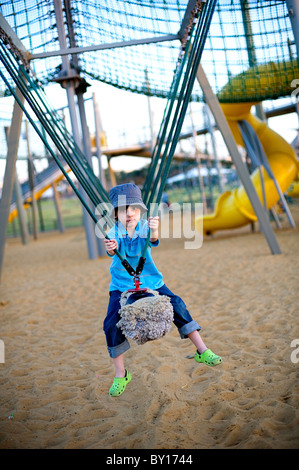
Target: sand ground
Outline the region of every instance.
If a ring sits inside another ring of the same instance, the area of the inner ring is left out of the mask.
[[[11,238],[7,244],[0,288],[1,338],[5,346],[5,362],[0,365],[1,400],[0,413],[0,449],[245,449],[287,449],[299,447],[299,355],[292,341],[299,338],[298,304],[299,298],[299,229],[290,229],[286,223],[284,229],[275,232],[283,254],[272,255],[262,234],[250,232],[249,226],[239,231],[217,234],[213,239],[207,238],[199,250],[186,250],[182,239],[163,240],[153,253],[158,268],[163,272],[166,284],[184,299],[192,315],[202,327],[202,336],[208,346],[224,358],[221,366],[210,368],[185,357],[195,352],[190,340],[181,340],[174,325],[167,337],[139,346],[133,343],[126,355],[126,364],[134,378],[120,398],[112,398],[107,394],[115,372],[107,352],[102,325],[107,309],[110,258],[89,261],[83,229],[43,234],[26,246]],[[299,227],[299,211],[297,206],[291,209]]]

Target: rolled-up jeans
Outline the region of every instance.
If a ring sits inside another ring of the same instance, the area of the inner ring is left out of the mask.
[[[123,334],[120,328],[117,327],[117,324],[120,320],[119,310],[121,309],[120,300],[122,292],[118,290],[109,291],[110,298],[106,317],[103,326],[106,337],[107,346],[110,357],[115,358],[127,351],[130,347],[129,341],[127,339]],[[193,320],[184,302],[181,298],[170,291],[165,284],[161,288],[155,289],[161,295],[168,296],[172,305],[174,314],[173,322],[177,328],[182,339],[187,338],[190,333],[197,330],[198,331],[202,329],[195,320]]]

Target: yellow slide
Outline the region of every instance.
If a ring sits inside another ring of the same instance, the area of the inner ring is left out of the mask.
[[[41,198],[45,191],[46,191],[54,184],[52,183],[57,183],[63,179],[64,175],[57,166],[57,171],[53,174],[43,181],[35,188],[34,195],[35,200]],[[16,207],[16,202],[11,205],[8,221],[9,223],[13,221],[18,215],[18,211]],[[24,205],[24,209],[28,209],[32,200],[32,196],[27,196]],[[64,169],[68,172],[71,171],[67,164]]]
[[[244,120],[248,121],[256,133],[263,147],[274,175],[283,193],[287,191],[291,184],[297,177],[299,169],[299,165],[293,148],[283,138],[261,121],[250,113],[251,107],[258,103],[230,103],[221,105],[237,144],[244,147],[243,139],[237,121]],[[195,223],[197,230],[202,231],[205,236],[219,230],[232,229],[244,226],[257,219],[243,185],[233,191],[227,191],[220,196],[216,204],[215,212],[196,219]],[[279,200],[279,195],[272,180],[263,168],[264,182],[267,206],[268,209],[274,206]],[[262,187],[260,179],[260,173],[257,168],[251,176],[253,184],[263,205]],[[253,82],[255,80],[251,70],[250,79],[250,85],[256,86]]]

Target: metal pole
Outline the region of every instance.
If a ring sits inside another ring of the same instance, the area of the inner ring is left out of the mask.
[[[54,200],[55,207],[57,219],[58,226],[58,230],[62,233],[65,231],[64,226],[63,220],[61,212],[60,201],[59,194],[58,192],[56,183],[54,182],[52,185]]]
[[[90,135],[87,123],[84,100],[84,94],[86,91],[88,84],[83,78],[75,91],[77,98],[78,103],[82,134],[83,144],[84,153],[87,160],[92,168],[92,157]],[[71,4],[70,0],[64,0],[64,6],[66,15],[68,36],[71,47],[75,47],[76,43],[74,27],[72,14],[71,9]],[[103,257],[106,253],[103,239],[96,236],[94,230],[94,236],[90,240],[90,244],[92,244],[95,253],[98,247],[98,254]],[[79,69],[79,60],[77,54],[72,54],[72,63],[77,71]],[[90,206],[95,212],[95,208],[91,203]],[[79,72],[76,73],[80,76]],[[93,223],[90,220],[89,223]],[[87,215],[88,219],[90,217]]]
[[[112,186],[116,186],[117,184],[117,183],[114,171],[111,165],[111,157],[108,157],[108,167],[109,173],[111,184]]]
[[[62,74],[67,76],[63,84],[66,89],[71,123],[74,139],[78,146],[82,148],[77,118],[75,102],[75,85],[74,80],[68,79],[71,75],[71,69],[68,56],[62,56]],[[90,259],[94,259],[98,257],[96,239],[94,224],[84,207],[83,209],[83,217],[89,256]],[[65,31],[63,18],[63,14],[61,0],[54,0],[54,4],[56,20],[59,41],[61,49],[67,49],[67,44]],[[80,191],[82,196],[89,205],[90,203],[82,187],[80,185]]]
[[[17,168],[16,171],[14,185],[14,192],[16,201],[16,205],[18,213],[18,218],[22,243],[23,244],[25,245],[29,243],[29,235],[28,231],[26,213],[24,207],[23,201],[23,197],[20,183],[18,177],[17,172]],[[5,127],[5,131],[7,144],[8,146],[8,137],[10,128],[9,127]]]
[[[92,94],[93,104],[94,113],[95,129],[95,135],[96,151],[98,160],[99,172],[99,178],[101,183],[103,187],[107,190],[107,185],[104,171],[102,165],[101,139],[101,134],[103,131],[100,116],[98,103],[96,98],[95,93]]]
[[[95,45],[82,47],[61,48],[60,50],[55,51],[38,53],[34,54],[30,54],[30,60],[39,59],[50,57],[61,56],[65,55],[82,53],[103,50],[119,48],[138,45],[172,41],[181,39],[178,34],[167,34],[165,35],[152,37],[132,40],[124,41],[102,44]]]
[[[207,184],[209,193],[209,199],[207,202],[207,213],[209,208],[213,209],[214,207],[213,187],[212,182],[211,168],[212,169],[211,161],[209,153],[208,148],[207,134],[204,134],[205,138],[205,150],[204,150],[206,157],[207,180]],[[205,120],[204,106],[203,109],[203,116]]]
[[[299,61],[299,0],[286,0],[289,15],[291,22],[297,53],[297,61]],[[297,94],[296,101],[296,108],[298,119],[299,121],[299,98]],[[295,149],[298,158],[299,140],[299,129],[298,127],[298,132],[297,141]]]
[[[201,165],[200,154],[199,149],[197,143],[197,137],[195,128],[194,124],[192,108],[191,101],[189,105],[191,123],[193,136],[193,140],[195,151],[195,156],[197,164],[198,170],[198,177],[201,196],[203,207],[203,213],[207,215],[207,204],[206,200],[205,191],[202,174],[201,173]]]
[[[282,192],[278,182],[269,164],[267,156],[255,132],[248,122],[244,121],[245,122],[239,123],[239,125],[244,143],[251,160],[255,159],[258,164],[259,168],[263,166],[267,172],[270,178],[272,179],[285,211],[291,227],[295,228],[295,223],[284,196]],[[264,195],[264,199],[266,202],[266,198],[264,186],[264,178],[262,174],[260,174],[262,187]],[[267,209],[267,205],[265,202],[265,206]]]
[[[24,208],[22,191],[21,189],[21,185],[19,181],[17,171],[16,172],[14,184],[14,192],[16,200],[16,204],[18,213],[18,218],[22,243],[23,244],[25,245],[29,243],[29,235],[28,231],[27,222],[26,212]]]
[[[8,138],[8,147],[5,172],[3,181],[2,196],[0,202],[0,281],[1,279],[2,269],[7,228],[14,181],[16,172],[15,170],[20,136],[23,111],[15,100],[12,119],[10,132]],[[24,104],[24,97],[17,88],[17,95],[21,103]]]
[[[90,136],[87,124],[85,109],[84,101],[83,92],[79,91],[77,94],[79,110],[83,137],[83,145],[86,159],[92,167],[92,154],[91,149]],[[106,249],[104,244],[104,240],[102,238],[96,237],[94,229],[94,242],[98,248],[98,255],[103,257],[106,253]],[[94,210],[95,212],[95,207]]]
[[[215,140],[214,132],[213,128],[211,124],[210,116],[210,112],[208,106],[206,106],[205,109],[205,115],[206,125],[211,138],[211,142],[214,156],[214,160],[218,176],[218,183],[219,189],[221,193],[224,192],[224,188],[223,179],[221,171],[221,166],[219,162],[216,145]]]
[[[272,254],[281,254],[281,250],[264,209],[261,204],[252,182],[247,168],[243,162],[236,143],[228,124],[219,102],[210,85],[201,64],[198,65],[197,78],[205,97],[206,102],[209,106],[218,127],[226,144],[235,167],[256,215],[259,221],[261,229],[267,241]]]
[[[255,52],[255,48],[253,39],[253,35],[251,25],[251,20],[248,0],[240,0],[245,37],[247,48],[248,59],[250,68],[257,65],[257,61]],[[262,103],[258,103],[255,107],[257,116],[263,121],[266,121],[266,116],[263,107]]]
[[[38,233],[37,212],[37,203],[35,198],[35,194],[34,187],[35,186],[34,179],[34,170],[33,161],[31,153],[29,138],[28,123],[27,118],[25,121],[26,136],[27,146],[28,168],[28,175],[32,201],[31,202],[32,213],[33,227],[33,236],[35,240],[38,238]]]
[[[299,0],[286,0],[288,11],[291,22],[292,27],[296,46],[297,52],[297,57],[299,60]]]
[[[148,105],[149,122],[150,126],[151,138],[151,151],[153,151],[155,144],[155,138],[153,120],[153,115],[151,107],[150,96],[150,86],[148,76],[148,71],[149,70],[145,69],[145,76],[146,86],[148,93],[147,99]]]

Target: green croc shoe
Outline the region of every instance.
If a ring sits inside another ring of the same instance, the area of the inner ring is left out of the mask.
[[[197,350],[194,357],[196,362],[200,363],[204,363],[209,366],[215,366],[220,364],[221,362],[222,364],[222,358],[219,356],[215,354],[209,349],[208,349],[201,354],[200,355],[198,351]]]
[[[127,385],[131,380],[132,379],[132,375],[126,370],[126,374],[125,377],[121,378],[115,377],[112,385],[109,391],[109,395],[114,397],[119,396],[124,392]]]

